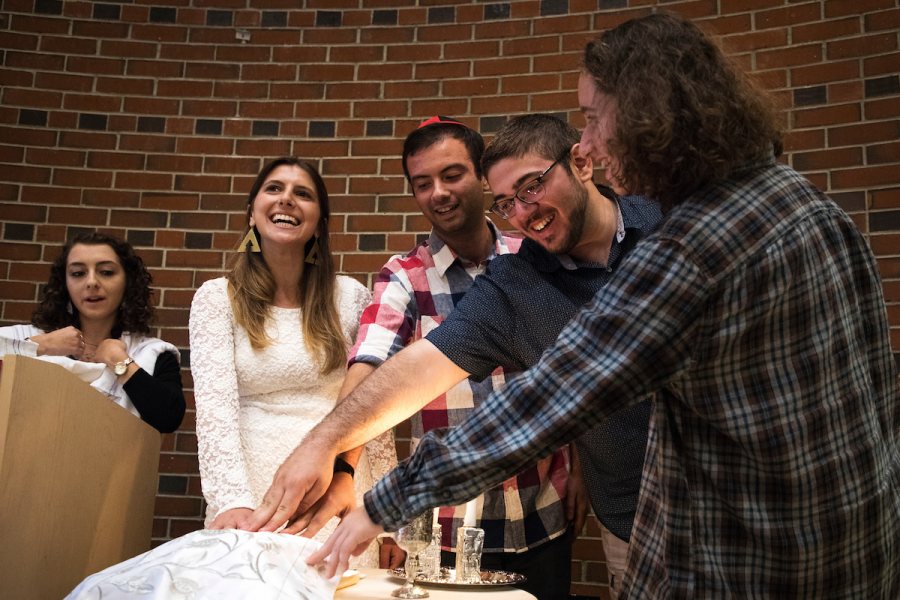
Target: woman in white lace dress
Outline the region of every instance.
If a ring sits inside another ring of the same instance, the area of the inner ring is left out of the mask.
[[[191,367],[194,381],[201,484],[207,504],[206,525],[210,529],[240,528],[262,498],[280,464],[298,444],[305,434],[334,407],[346,369],[346,352],[357,331],[360,314],[370,300],[368,289],[349,277],[335,276],[328,244],[328,196],[323,180],[311,164],[292,158],[280,158],[263,167],[252,187],[248,199],[249,230],[257,240],[246,237],[227,277],[204,282],[193,299],[190,318]],[[397,462],[391,436],[372,441],[360,457],[354,478],[358,498]],[[364,566],[378,566],[376,547],[360,560]],[[315,537],[325,540],[333,525]],[[349,473],[337,472],[335,477],[349,477]]]

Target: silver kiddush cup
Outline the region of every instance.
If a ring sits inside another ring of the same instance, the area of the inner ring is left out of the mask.
[[[432,526],[432,540],[428,547],[420,554],[419,571],[426,579],[436,579],[440,574],[441,541],[442,529],[441,525],[437,524]]]

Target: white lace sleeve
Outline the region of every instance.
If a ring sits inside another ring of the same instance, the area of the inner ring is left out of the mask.
[[[375,484],[388,473],[396,467],[398,462],[394,437],[393,428],[366,443],[364,451],[368,461],[371,473],[371,485]]]
[[[345,330],[344,332],[352,346],[358,332],[361,314],[366,307],[370,304],[372,297],[371,291],[354,279],[342,276],[340,277],[342,292],[342,299],[340,309]]]
[[[220,512],[239,507],[254,508],[247,471],[241,447],[238,420],[239,399],[234,350],[234,336],[231,305],[228,298],[227,283],[224,279],[216,279],[203,284],[196,293],[191,305],[189,329],[191,353],[191,368],[194,384],[198,453],[202,491],[208,504],[206,525]]]
[[[368,489],[397,465],[397,457],[393,430],[389,430],[365,444],[365,452],[369,465],[370,472],[363,486]],[[349,279],[346,286],[350,293],[344,293],[341,309],[342,315],[346,315],[346,320],[349,330],[345,332],[350,340],[354,340],[358,330],[360,317],[363,311],[371,302],[371,292],[355,280]]]

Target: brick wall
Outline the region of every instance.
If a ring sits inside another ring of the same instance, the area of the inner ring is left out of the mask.
[[[900,97],[899,4],[896,0],[702,0],[655,2],[651,0],[526,0],[487,3],[444,0],[264,0],[95,2],[43,0],[5,0],[0,13],[0,94],[0,321],[27,322],[58,246],[75,231],[97,228],[128,238],[150,265],[158,292],[159,334],[187,351],[187,318],[192,293],[204,280],[219,275],[244,223],[245,192],[264,159],[293,153],[318,160],[332,196],[334,242],[340,270],[367,282],[390,254],[407,250],[428,227],[409,197],[398,158],[403,137],[423,116],[451,114],[489,135],[512,113],[551,111],[581,125],[574,95],[580,51],[593,33],[661,6],[703,22],[723,36],[728,51],[780,97],[793,131],[787,141],[787,160],[838,201],[868,235],[882,269],[895,349],[900,347]],[[164,436],[154,534],[157,543],[201,527],[202,510],[192,409],[179,432]],[[575,545],[574,592],[606,597],[605,575],[594,521]],[[189,352],[185,352],[184,384],[190,391]]]

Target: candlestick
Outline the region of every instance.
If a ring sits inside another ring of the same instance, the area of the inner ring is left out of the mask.
[[[481,581],[480,568],[484,537],[484,529],[469,527],[460,527],[457,532],[455,582],[460,583],[476,583]]]
[[[474,527],[476,522],[476,516],[477,498],[474,498],[466,503],[465,514],[463,522],[463,527]]]

